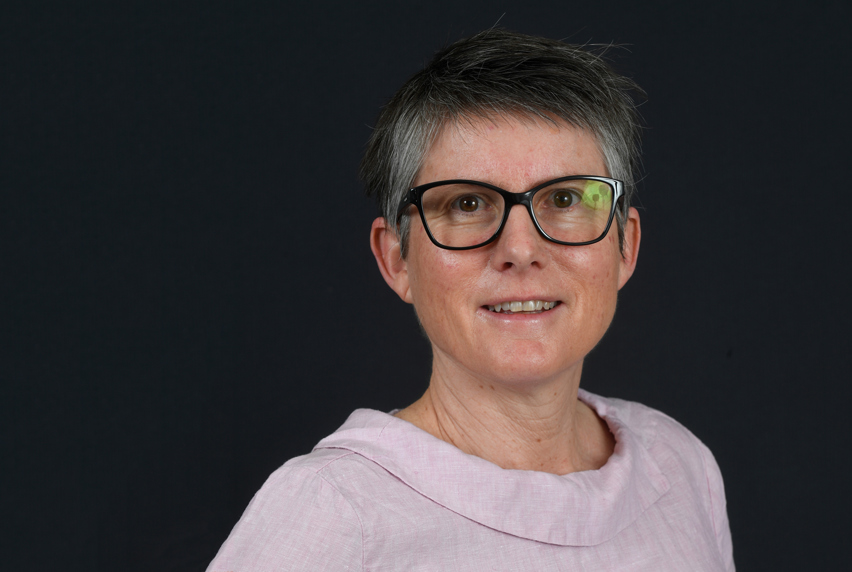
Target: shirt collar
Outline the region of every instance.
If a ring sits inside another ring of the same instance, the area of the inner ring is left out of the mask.
[[[578,472],[560,476],[537,471],[507,470],[478,457],[470,455],[402,420],[387,414],[367,409],[356,410],[339,430],[321,441],[316,448],[337,448],[352,451],[376,463],[420,494],[454,512],[488,527],[526,539],[565,546],[593,546],[607,541],[631,524],[669,489],[669,483],[644,445],[648,435],[638,435],[618,417],[618,408],[611,401],[580,390],[579,398],[595,410],[607,423],[616,440],[614,452],[605,465],[598,470]]]

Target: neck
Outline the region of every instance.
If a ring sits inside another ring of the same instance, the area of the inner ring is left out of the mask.
[[[582,364],[558,378],[533,383],[527,382],[521,386],[481,379],[435,359],[429,388],[419,400],[396,415],[469,454],[480,457],[506,469],[534,470],[559,474],[598,469],[606,463],[614,448],[614,440],[604,421],[577,398]]]

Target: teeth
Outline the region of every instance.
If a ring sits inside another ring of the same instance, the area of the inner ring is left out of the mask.
[[[522,312],[537,312],[549,310],[555,306],[558,302],[546,302],[539,300],[530,300],[526,301],[515,301],[505,302],[492,306],[487,306],[490,311],[497,312],[509,312],[513,313]]]

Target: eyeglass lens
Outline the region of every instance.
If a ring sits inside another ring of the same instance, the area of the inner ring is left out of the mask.
[[[479,185],[467,183],[463,184],[454,183],[433,187],[425,191],[421,198],[421,209],[429,230],[436,241],[444,246],[457,247],[466,247],[478,245],[488,241],[499,231],[505,211],[505,202],[502,196],[494,190]],[[593,241],[604,233],[611,214],[614,190],[608,183],[590,179],[575,179],[552,184],[537,191],[532,198],[532,208],[539,225],[546,234],[557,241],[575,243]]]

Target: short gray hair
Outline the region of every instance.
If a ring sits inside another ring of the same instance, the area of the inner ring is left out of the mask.
[[[488,117],[511,116],[538,118],[554,123],[554,118],[591,132],[596,138],[610,176],[625,183],[625,196],[617,215],[619,241],[623,242],[623,226],[635,187],[635,176],[639,167],[640,135],[639,118],[632,94],[644,95],[642,91],[632,80],[614,72],[598,53],[558,41],[495,29],[491,29],[455,43],[437,53],[428,65],[406,82],[383,109],[367,146],[360,171],[367,195],[377,200],[381,214],[400,239],[403,258],[407,251],[410,218],[404,215],[396,226],[399,201],[413,184],[432,144],[446,126]]]

